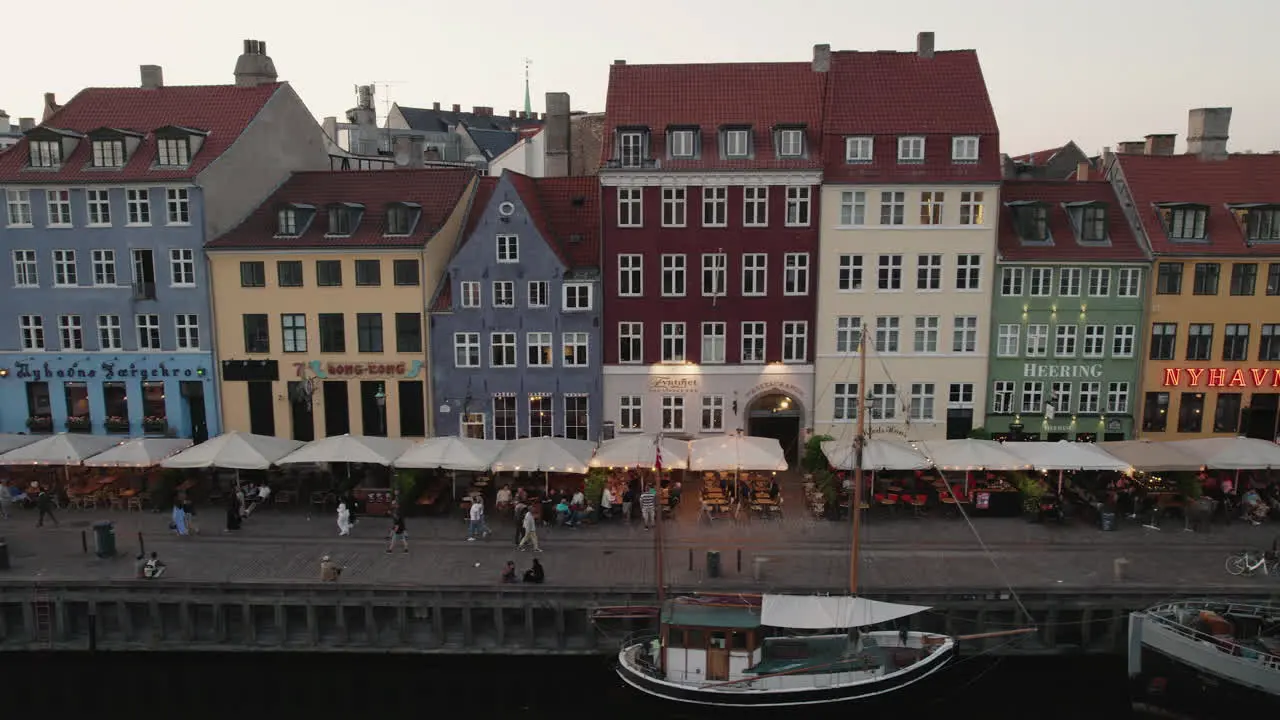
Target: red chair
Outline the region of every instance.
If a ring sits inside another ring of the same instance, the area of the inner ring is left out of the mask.
[[[891,514],[893,513],[899,501],[899,495],[895,493],[891,493],[887,494],[875,494],[874,499],[877,505],[888,508]]]
[[[927,502],[927,495],[923,494],[916,494],[908,497],[908,501],[912,506],[915,517],[922,517],[924,514]]]

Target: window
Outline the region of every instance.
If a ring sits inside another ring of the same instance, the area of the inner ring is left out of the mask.
[[[92,250],[91,255],[91,262],[93,273],[93,282],[95,286],[115,286],[117,281],[114,250]]]
[[[19,320],[21,343],[21,349],[25,351],[40,351],[45,350],[45,343],[43,321],[42,315],[20,315]]]
[[[496,258],[498,263],[519,263],[519,240],[517,235],[496,235]]]
[[[875,347],[876,352],[885,353],[895,353],[899,351],[900,318],[895,316],[882,316],[876,318]]]
[[[1007,267],[1002,269],[1001,286],[1001,294],[1004,296],[1022,296],[1024,291],[1024,282],[1025,272],[1023,268],[1017,268]]]
[[[638,254],[623,254],[618,256],[618,295],[622,297],[639,297],[643,295],[643,256]]]
[[[672,158],[691,158],[695,156],[696,149],[696,135],[694,130],[688,129],[683,129],[679,130],[673,130],[668,133],[669,151]]]
[[[1165,432],[1167,428],[1168,407],[1170,399],[1170,394],[1166,392],[1148,392],[1145,396],[1144,409],[1141,429],[1145,432]]]
[[[343,313],[320,313],[318,317],[318,325],[321,353],[345,353],[345,319]],[[478,352],[478,334],[476,343]]]
[[[626,364],[638,364],[643,362],[643,324],[638,322],[620,322],[619,327],[619,363]]]
[[[701,428],[702,432],[713,432],[724,431],[724,415],[725,403],[723,395],[704,395],[702,399]]]
[[[571,332],[562,334],[563,346],[563,367],[584,367],[589,366],[589,334],[585,332]]]
[[[806,227],[810,225],[811,209],[811,187],[787,187],[786,192],[786,220],[785,225],[789,227]]]
[[[1100,204],[1091,204],[1079,208],[1078,218],[1080,238],[1082,242],[1107,242],[1107,210],[1105,206]]]
[[[35,250],[13,250],[15,287],[39,287],[38,270],[36,254]]]
[[[1043,398],[1044,386],[1043,382],[1035,381],[1024,381],[1022,386],[1021,409],[1021,413],[1040,413],[1043,409]]]
[[[509,395],[501,396],[495,395],[493,399],[493,419],[494,438],[498,440],[516,440],[518,435],[517,422],[516,397]]]
[[[46,190],[48,218],[46,223],[50,227],[71,227],[72,223],[70,195],[68,190]]]
[[[1050,240],[1048,226],[1048,211],[1046,205],[1039,203],[1024,203],[1015,205],[1011,207],[1018,236],[1023,243],[1044,243]]]
[[[743,213],[743,225],[747,227],[764,227],[768,225],[768,187],[755,187],[749,186],[744,188]]]
[[[1185,392],[1181,394],[1177,431],[1182,432],[1197,433],[1201,431],[1203,419],[1204,397],[1203,393]]]
[[[777,131],[777,140],[778,146],[777,155],[780,157],[799,157],[803,155],[804,151],[804,131],[801,129],[784,129]]]
[[[1280,240],[1280,211],[1272,207],[1248,209],[1245,213],[1244,223],[1247,237],[1249,241],[1273,241]]]
[[[381,313],[356,313],[358,351],[364,353],[383,353],[383,325]]]
[[[186,137],[180,138],[157,138],[157,145],[158,156],[157,165],[162,166],[184,166],[189,164],[189,142]]]
[[[1078,334],[1078,327],[1074,325],[1059,325],[1056,327],[1055,350],[1054,355],[1057,357],[1075,357]]]
[[[953,323],[953,342],[952,353],[977,353],[978,325],[978,316],[955,316]]]
[[[741,329],[742,333],[741,342],[741,363],[761,363],[765,362],[766,340],[766,326],[764,322],[742,322]]]
[[[960,193],[960,214],[959,221],[961,226],[978,225],[983,225],[985,221],[984,206],[984,193],[980,191],[966,191]]]
[[[1082,351],[1082,356],[1086,358],[1101,358],[1105,356],[1106,333],[1107,329],[1105,325],[1086,325],[1084,333],[1084,339]]]
[[[1214,324],[1205,324],[1193,323],[1188,325],[1188,335],[1186,353],[1186,360],[1207,360],[1211,359],[1214,328]]]
[[[300,314],[281,314],[282,336],[283,351],[287,353],[298,353],[307,352],[306,315]]]
[[[573,282],[562,284],[562,308],[564,312],[587,311],[592,310],[592,287],[590,283]]]
[[[327,236],[334,237],[349,237],[352,233],[359,220],[361,207],[354,205],[341,204],[328,207],[328,223]]]
[[[1048,325],[1044,324],[1027,325],[1026,338],[1026,357],[1043,357],[1047,356],[1048,350],[1048,335],[1049,337]]]
[[[491,348],[490,367],[513,367],[517,365],[517,358],[516,351],[517,345],[516,334],[512,332],[492,332],[490,340]]]
[[[918,136],[907,136],[898,138],[898,153],[897,155],[899,163],[922,163],[925,158],[925,138]]]
[[[553,435],[554,421],[553,400],[551,396],[534,394],[528,396],[529,420],[529,437],[549,437]]]
[[[1063,413],[1070,412],[1072,396],[1072,383],[1068,382],[1051,382],[1049,394],[1046,400],[1046,412],[1051,410],[1056,413]]]
[[[727,187],[704,187],[702,193],[703,197],[702,208],[702,226],[707,227],[724,227],[727,223]]]
[[[1001,324],[998,328],[997,357],[1016,357],[1018,354],[1021,336],[1021,326],[1017,324]]]
[[[1108,268],[1092,268],[1089,270],[1088,283],[1088,294],[1092,297],[1107,297],[1110,293],[1111,270]]]
[[[936,291],[941,289],[942,265],[943,265],[942,254],[922,254],[917,257],[917,290],[928,291]],[[883,258],[886,256],[882,256],[882,275],[883,273]]]
[[[741,294],[745,296],[762,296],[766,294],[767,288],[766,278],[767,256],[762,253],[751,253],[742,255],[742,285]]]
[[[1280,263],[1270,263],[1268,266],[1268,271],[1266,287],[1266,295],[1271,296],[1280,295]]]
[[[1113,329],[1112,357],[1125,358],[1133,357],[1134,353],[1134,343],[1136,335],[1136,327],[1132,325],[1117,325]]]
[[[135,325],[139,350],[161,350],[160,320],[157,314],[140,314],[135,317]]]
[[[620,396],[620,407],[619,428],[624,431],[638,431],[642,429],[642,396]]]
[[[531,308],[541,308],[548,307],[549,303],[549,286],[548,281],[529,281],[527,284],[527,305]],[[590,291],[588,291],[588,309],[590,302]]]
[[[265,287],[265,265],[263,261],[240,261],[240,277],[242,287]]]
[[[786,253],[784,257],[784,295],[801,296],[808,294],[809,264],[809,253]]]
[[[866,214],[866,193],[862,191],[843,191],[841,195],[840,214],[840,226],[860,226],[865,224]]]
[[[664,322],[661,326],[662,350],[662,363],[681,363],[685,361],[685,324],[681,322]]]
[[[642,167],[643,161],[647,155],[645,145],[647,132],[641,131],[630,131],[619,133],[619,143],[621,166],[628,168],[637,168]]]
[[[1232,267],[1230,282],[1230,294],[1234,296],[1251,296],[1255,294],[1258,265],[1254,263],[1234,263]]]
[[[743,158],[748,157],[750,150],[749,146],[750,136],[750,131],[746,129],[731,129],[723,132],[722,137],[722,156],[726,158]]]
[[[1058,294],[1063,297],[1079,297],[1081,290],[1081,284],[1082,272],[1080,268],[1061,268],[1059,276],[1059,290]]]
[[[902,255],[879,255],[878,260],[878,266],[877,289],[883,291],[895,291],[901,289]]]
[[[1280,361],[1280,325],[1276,324],[1261,324],[1258,360],[1263,361]]]
[[[1193,284],[1193,295],[1218,295],[1220,267],[1219,263],[1196,263],[1194,267]]]
[[[662,295],[669,297],[683,297],[686,293],[686,256],[682,254],[663,254],[661,258]]]
[[[298,212],[296,208],[290,207],[286,207],[279,210],[277,214],[277,235],[291,237],[298,236]]]
[[[667,227],[686,227],[686,188],[662,188],[662,226]]]
[[[30,151],[29,158],[31,167],[38,167],[51,168],[60,166],[62,161],[61,156],[61,145],[59,141],[53,140],[31,140],[30,145]]]
[[[481,283],[478,281],[463,281],[460,283],[461,295],[461,306],[464,308],[477,308],[481,307]]]
[[[386,221],[385,236],[409,236],[413,227],[417,208],[401,203],[391,203],[386,210]]]
[[[526,363],[528,367],[550,367],[554,365],[554,359],[552,341],[553,334],[549,332],[529,332],[526,336]]]
[[[618,188],[618,215],[617,222],[619,227],[641,227],[643,223],[642,208],[642,188]]]
[[[194,314],[175,314],[176,346],[177,350],[200,350],[200,337],[198,316]]]
[[[1015,412],[1014,403],[1015,385],[1014,381],[1001,380],[993,382],[992,405],[992,414],[1010,414]]]
[[[860,317],[854,316],[841,316],[836,318],[836,354],[852,354],[858,352],[860,348],[862,326]]]
[[[564,399],[565,421],[565,438],[581,440],[588,440],[589,434],[589,401],[586,395],[566,395]]]
[[[88,189],[86,192],[87,218],[89,226],[111,226],[111,220],[109,190]]]
[[[922,316],[914,318],[914,337],[913,348],[916,353],[937,353],[940,320],[939,316]]]
[[[974,399],[975,385],[972,383],[951,383],[949,387],[949,397],[948,408],[972,408],[974,404]]]
[[[702,254],[702,296],[722,296],[726,295],[727,273],[727,257],[724,253]]]
[[[455,368],[480,367],[480,333],[468,332],[454,333],[453,339]]]
[[[1158,263],[1157,276],[1157,294],[1167,294],[1174,295],[1181,294],[1181,290],[1183,270],[1183,263],[1167,262]]]
[[[1052,289],[1053,269],[1045,267],[1031,268],[1030,274],[1029,295],[1035,297],[1049,297],[1052,293]]]
[[[1221,358],[1225,361],[1247,361],[1250,330],[1250,324],[1225,324],[1223,354]]]
[[[782,327],[783,333],[782,362],[787,363],[804,363],[808,358],[808,321],[784,321]]]
[[[1173,360],[1176,343],[1177,325],[1173,323],[1153,323],[1152,327],[1149,359],[1154,360]]]
[[[1095,414],[1099,413],[1101,405],[1101,382],[1082,382],[1080,388],[1079,400],[1077,408],[1077,413],[1091,414]]]
[[[662,431],[683,431],[684,425],[685,397],[676,395],[663,395],[662,400]]]
[[[838,257],[838,290],[844,292],[861,291],[863,286],[863,256],[843,254]]]
[[[92,145],[92,166],[102,168],[119,168],[125,164],[125,148],[123,140],[93,140]]]
[[[80,350],[84,349],[81,319],[80,315],[59,315],[58,321],[60,340],[60,350]]]
[[[316,260],[317,285],[321,287],[337,287],[342,285],[342,265],[340,260]]]
[[[28,227],[33,225],[30,190],[16,190],[10,189],[6,191],[7,211],[7,223],[9,227]]]
[[[868,409],[869,419],[876,420],[890,420],[896,418],[897,404],[897,395],[896,384],[890,383],[873,383],[871,392],[868,401]]]
[[[167,225],[188,225],[190,221],[190,214],[189,191],[184,188],[172,188],[167,190]]]
[[[1129,402],[1130,390],[1129,383],[1125,382],[1112,382],[1108,384],[1107,407],[1106,412],[1110,414],[1127,414],[1129,411]]]
[[[723,364],[726,359],[726,322],[702,322],[701,327],[702,344],[701,349],[701,362],[705,364]]]
[[[496,308],[512,308],[515,306],[514,297],[514,281],[495,281],[492,286],[492,306]]]
[[[278,287],[303,287],[303,276],[302,261],[291,261],[281,260],[276,262],[277,270]]]
[[[833,421],[851,421],[856,420],[859,407],[859,392],[857,383],[838,383],[833,383]]]
[[[422,353],[422,322],[420,313],[395,313],[395,326],[397,353]]]
[[[1235,433],[1239,430],[1242,399],[1242,395],[1238,393],[1218,393],[1214,419],[1214,426],[1213,431],[1217,433]]]
[[[905,221],[905,192],[882,192],[880,202],[880,225],[903,225]]]
[[[873,137],[860,136],[858,137],[847,137],[845,142],[846,146],[846,163],[868,163],[873,161]]]
[[[1141,270],[1138,268],[1123,268],[1118,271],[1117,297],[1138,297],[1140,292],[1141,280]]]
[[[976,162],[979,158],[979,137],[975,136],[956,136],[952,138],[952,159],[956,162]]]
[[[971,291],[979,290],[981,285],[981,256],[974,254],[962,254],[957,257],[956,282],[956,290]]]
[[[911,383],[909,414],[910,419],[915,420],[932,421],[934,417],[935,385],[931,383]]]
[[[414,259],[398,259],[393,261],[393,283],[397,286],[417,286],[420,284],[419,275],[419,267],[418,260]]]
[[[1178,206],[1176,207],[1165,207],[1159,209],[1167,236],[1171,239],[1178,240],[1204,239],[1205,235],[1205,223],[1207,216],[1207,208],[1200,206]]]
[[[919,224],[924,225],[938,225],[942,224],[945,199],[945,193],[938,191],[926,191],[921,193]]]
[[[76,259],[74,250],[54,250],[52,254],[54,267],[54,286],[63,287],[76,286],[78,282]]]

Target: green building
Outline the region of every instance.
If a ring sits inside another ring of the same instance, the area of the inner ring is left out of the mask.
[[[1003,185],[998,248],[999,252],[993,301],[989,371],[990,404],[985,428],[994,438],[1020,440],[1118,440],[1134,438],[1135,416],[1140,413],[1143,311],[1149,256],[1134,235],[1109,183],[1101,181],[1015,180]]]

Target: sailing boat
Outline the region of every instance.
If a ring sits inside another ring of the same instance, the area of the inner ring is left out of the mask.
[[[624,681],[642,692],[671,701],[721,707],[770,707],[814,705],[876,699],[919,683],[945,667],[955,656],[959,640],[1024,632],[1016,631],[961,637],[909,630],[875,630],[862,633],[859,628],[881,625],[925,611],[928,607],[881,602],[857,596],[861,513],[856,500],[862,498],[865,394],[860,392],[856,433],[849,596],[739,595],[684,597],[666,600],[659,575],[659,635],[625,641],[618,655],[617,672]],[[866,388],[866,332],[861,333],[859,388]],[[661,525],[659,521],[657,556],[661,562]],[[813,630],[840,633],[810,634]]]

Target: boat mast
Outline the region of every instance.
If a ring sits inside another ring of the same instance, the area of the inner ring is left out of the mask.
[[[859,562],[861,518],[861,505],[863,474],[863,458],[866,402],[866,326],[859,330],[859,376],[857,388],[856,427],[854,442],[855,457],[853,490],[850,502],[852,521],[852,541],[850,557],[849,590],[851,595],[857,595]]]

